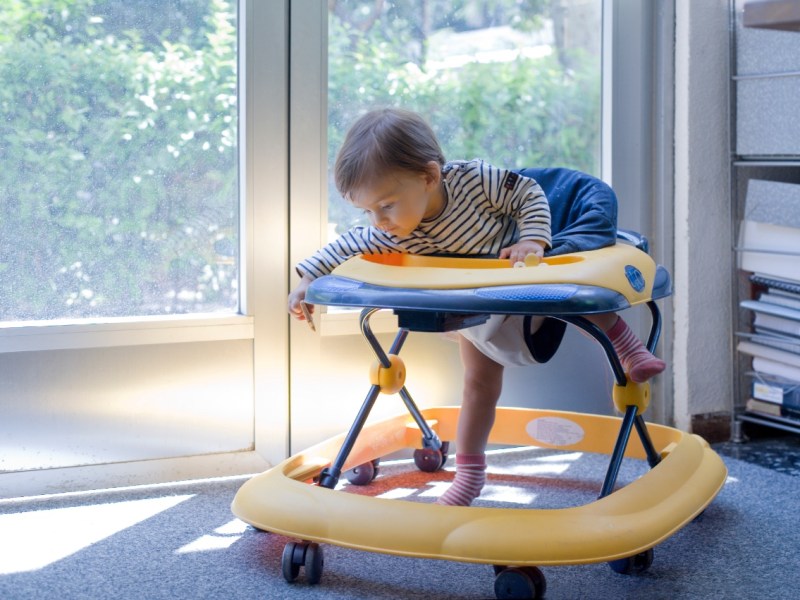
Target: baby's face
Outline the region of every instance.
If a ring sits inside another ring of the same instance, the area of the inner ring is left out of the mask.
[[[350,200],[355,207],[363,210],[370,220],[372,225],[394,236],[405,237],[418,227],[423,220],[437,215],[444,204],[438,178],[425,174],[402,171],[398,171],[377,179],[353,190],[350,195]]]

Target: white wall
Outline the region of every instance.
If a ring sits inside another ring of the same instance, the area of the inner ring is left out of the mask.
[[[731,411],[732,406],[731,297],[732,252],[730,217],[729,148],[729,0],[676,0],[675,98],[674,259],[674,345],[672,363],[674,378],[675,424],[682,429],[689,429],[693,415]]]

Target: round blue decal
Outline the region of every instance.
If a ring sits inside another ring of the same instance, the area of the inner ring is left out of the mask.
[[[625,274],[627,279],[634,290],[641,293],[645,288],[645,279],[639,269],[631,265],[625,265]]]

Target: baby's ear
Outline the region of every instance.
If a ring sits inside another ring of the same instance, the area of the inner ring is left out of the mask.
[[[438,185],[442,178],[441,166],[438,162],[434,161],[429,161],[426,165],[425,171],[426,173],[426,180],[429,184]]]

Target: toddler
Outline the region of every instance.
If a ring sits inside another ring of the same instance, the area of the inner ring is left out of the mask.
[[[493,255],[517,264],[533,253],[541,259],[551,242],[549,203],[537,182],[510,170],[494,167],[480,160],[446,162],[434,132],[421,116],[406,110],[388,108],[366,113],[351,127],[335,161],[335,183],[342,196],[366,214],[371,225],[353,228],[296,267],[301,280],[288,297],[288,311],[298,319],[304,318],[301,306],[309,284],[356,254],[387,253]],[[518,319],[494,315],[485,324],[458,331],[460,354],[464,369],[463,395],[457,430],[456,473],[453,483],[437,503],[449,505],[469,505],[480,494],[485,482],[485,451],[501,391],[504,366],[524,364],[529,354]],[[631,381],[643,382],[664,370],[665,363],[650,353],[618,314],[607,313],[585,317],[607,333]],[[542,321],[534,319],[534,328]]]

